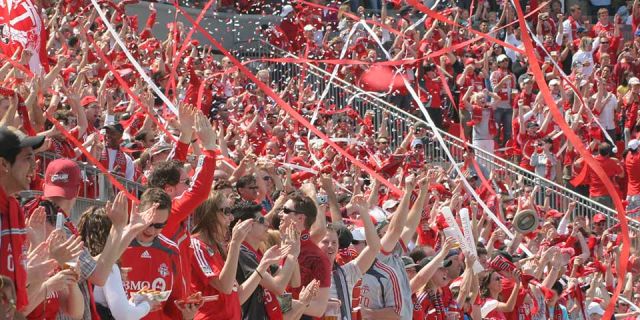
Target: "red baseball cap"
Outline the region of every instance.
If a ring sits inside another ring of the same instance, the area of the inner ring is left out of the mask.
[[[565,214],[557,210],[553,209],[552,209],[548,211],[547,210],[546,217],[549,218],[562,218],[564,215]]]
[[[57,159],[48,164],[46,169],[44,187],[44,197],[62,197],[66,199],[72,199],[77,197],[81,181],[81,172],[79,166],[75,161],[68,159]]]
[[[606,221],[606,216],[601,213],[597,213],[599,214],[594,215],[592,219],[593,224],[594,223],[598,223],[604,221]]]
[[[97,102],[97,98],[94,96],[86,96],[82,98],[80,102],[81,106],[86,107],[90,104],[96,102]]]

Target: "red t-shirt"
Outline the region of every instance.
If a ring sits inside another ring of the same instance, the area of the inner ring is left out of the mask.
[[[220,252],[194,236],[191,239],[191,244],[190,249],[192,252],[191,268],[192,272],[190,286],[193,292],[201,292],[203,296],[215,295],[219,296],[218,300],[207,302],[199,309],[195,316],[194,320],[209,319],[230,319],[237,320],[241,319],[241,306],[237,291],[237,283],[234,284],[234,288],[230,294],[225,294],[220,292],[210,285],[210,281],[215,278],[219,277],[225,262]]]
[[[605,187],[603,182],[595,173],[590,167],[587,176],[587,182],[589,185],[589,193],[590,197],[603,196],[607,196],[609,194]],[[604,172],[610,177],[618,175],[622,172],[621,166],[614,160],[608,157],[598,155],[593,158],[599,163],[599,164]]]
[[[128,267],[132,269],[128,274],[128,278],[124,285],[129,296],[145,287],[155,290],[162,291],[171,291],[169,298],[162,304],[162,308],[157,311],[149,313],[144,319],[175,319],[182,316],[175,306],[175,300],[185,299],[186,293],[184,280],[182,276],[181,264],[179,250],[175,243],[171,241],[162,235],[160,235],[148,246],[143,246],[135,239],[121,256],[120,263],[121,267]]]
[[[430,94],[431,98],[431,102],[430,107],[433,108],[441,108],[442,104],[440,93],[442,89],[442,85],[439,78],[434,79],[428,78],[430,77],[425,76],[425,87],[426,91]]]
[[[627,189],[627,195],[636,195],[640,194],[640,152],[636,152],[634,153],[630,152],[626,155],[624,164],[625,164],[626,173],[628,178]]]
[[[311,239],[308,231],[304,231],[301,236],[301,249],[298,258],[298,262],[300,269],[301,281],[301,285],[305,286],[313,280],[317,278],[320,282],[319,288],[326,288],[331,286],[331,264],[327,256]],[[297,297],[301,288],[292,288],[296,297]]]

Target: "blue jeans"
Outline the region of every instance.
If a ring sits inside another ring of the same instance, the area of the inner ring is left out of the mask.
[[[499,130],[496,136],[499,146],[503,147],[507,141],[511,138],[512,128],[512,122],[513,110],[510,108],[496,108],[494,115],[494,119],[497,125],[498,130]],[[503,140],[499,139],[504,136]]]

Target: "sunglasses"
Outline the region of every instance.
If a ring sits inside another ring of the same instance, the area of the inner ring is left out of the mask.
[[[288,215],[289,214],[301,214],[303,213],[292,209],[291,209],[284,207],[283,206],[282,210],[284,213]]]
[[[222,209],[223,214],[227,216],[231,216],[233,214],[230,207],[226,207]]]
[[[166,226],[167,222],[166,221],[161,223],[156,223],[150,224],[150,227],[152,227],[156,229],[162,229]]]
[[[184,178],[186,179],[179,181],[181,182],[188,186],[190,186],[191,182],[190,178]]]

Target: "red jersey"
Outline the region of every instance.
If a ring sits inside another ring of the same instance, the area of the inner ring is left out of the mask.
[[[430,78],[425,75],[424,79],[426,80],[424,85],[426,90],[429,94],[431,98],[431,102],[430,107],[433,108],[441,108],[442,104],[442,100],[440,94],[442,90],[442,84],[439,78],[433,79]]]
[[[128,267],[132,269],[128,274],[128,278],[124,285],[127,294],[130,295],[146,287],[147,288],[160,291],[171,291],[169,298],[163,304],[161,309],[150,313],[142,319],[178,319],[182,316],[175,306],[175,300],[184,299],[187,295],[185,289],[186,285],[182,276],[180,256],[179,250],[176,244],[162,235],[158,235],[149,246],[142,245],[137,240],[133,240],[121,257],[120,262],[121,267]]]
[[[241,306],[237,291],[237,283],[235,283],[231,294],[225,294],[220,292],[210,285],[211,280],[219,276],[224,266],[225,262],[220,252],[216,249],[208,245],[196,237],[191,237],[190,242],[190,251],[192,251],[191,267],[192,273],[190,287],[193,292],[202,292],[203,296],[215,295],[219,296],[218,300],[207,302],[199,309],[195,316],[194,320],[213,319],[226,319],[237,320],[241,319]]]
[[[634,152],[636,153],[629,152],[625,158],[625,165],[626,173],[628,177],[627,188],[627,195],[631,195],[631,196],[640,194],[640,152]]]
[[[472,73],[465,78],[463,86],[460,87],[460,92],[466,92],[466,91],[468,87],[473,87],[472,92],[480,92],[486,88],[485,83],[485,79],[483,75],[481,74],[476,75],[475,73]],[[460,74],[457,79],[464,76],[464,74]],[[462,99],[462,97],[459,98]],[[462,105],[461,102],[460,105]],[[461,99],[460,102],[462,101]]]
[[[590,167],[587,176],[587,182],[589,186],[589,193],[590,197],[603,196],[607,196],[609,194],[605,187],[603,182],[595,173]],[[593,157],[599,164],[604,172],[610,177],[618,175],[622,172],[622,167],[614,160],[608,157],[604,157],[600,155]]]
[[[212,187],[216,162],[216,152],[204,150],[204,154],[199,157],[192,180],[194,181],[190,188],[180,196],[173,200],[170,214],[166,226],[162,229],[162,234],[177,244],[181,257],[183,276],[186,284],[190,283],[191,270],[191,250],[189,250],[189,240],[190,235],[183,223],[194,211],[200,204],[206,200]],[[172,158],[184,162],[188,151],[188,145],[179,142],[174,150]]]
[[[27,292],[26,288],[27,282],[26,267],[26,255],[28,248],[26,234],[25,218],[23,210],[18,202],[14,197],[7,195],[2,187],[0,188],[0,274],[9,277],[14,283],[17,301],[16,306],[18,310],[22,310],[28,303]]]

